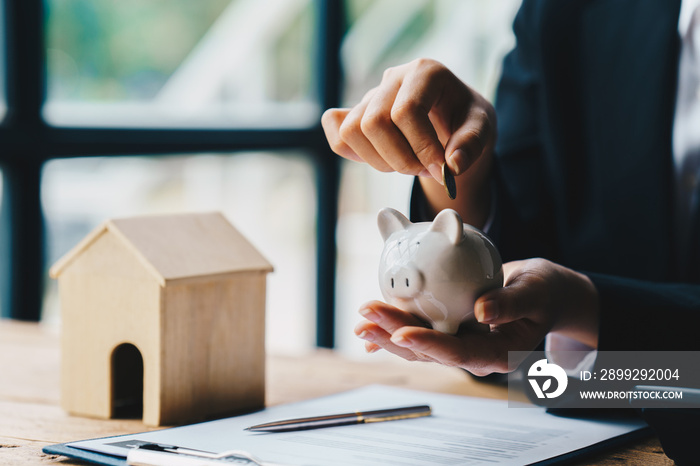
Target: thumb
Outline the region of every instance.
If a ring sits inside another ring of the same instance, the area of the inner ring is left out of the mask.
[[[526,318],[531,318],[535,316],[543,306],[542,299],[542,295],[525,281],[516,280],[512,283],[502,288],[489,291],[476,300],[474,309],[475,315],[478,322],[486,324],[503,324]]]
[[[482,155],[487,148],[492,146],[495,139],[495,117],[491,119],[483,108],[472,109],[467,116],[465,123],[456,130],[450,137],[445,145],[446,163],[454,175],[460,175],[469,169]]]

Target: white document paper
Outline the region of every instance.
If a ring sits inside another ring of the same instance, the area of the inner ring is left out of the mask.
[[[410,466],[459,465],[524,465],[544,461],[646,428],[644,421],[629,419],[603,422],[559,417],[549,414],[539,408],[509,408],[505,401],[440,394],[381,386],[369,386],[363,388],[313,400],[273,407],[253,414],[153,432],[70,443],[70,447],[125,457],[129,449],[111,444],[135,440],[171,445],[217,453],[229,450],[244,450],[266,461],[288,465],[319,466],[362,466],[393,465]],[[286,419],[423,404],[431,405],[433,416],[421,418],[281,433],[249,433],[243,429],[256,424]]]

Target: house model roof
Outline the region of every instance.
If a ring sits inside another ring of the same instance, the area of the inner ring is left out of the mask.
[[[127,218],[108,220],[95,229],[51,268],[50,272],[51,278],[56,278],[93,243],[105,233],[110,232],[123,241],[125,248],[131,250],[163,286],[166,282],[205,276],[218,275],[247,271],[272,271],[272,266],[243,235],[230,224],[221,213],[209,213],[187,214]]]

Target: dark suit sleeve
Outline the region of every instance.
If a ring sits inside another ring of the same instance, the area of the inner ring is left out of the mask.
[[[588,274],[598,290],[600,307],[599,349],[609,351],[631,350],[662,351],[694,351],[700,349],[700,285],[677,283],[659,283],[598,274]]]

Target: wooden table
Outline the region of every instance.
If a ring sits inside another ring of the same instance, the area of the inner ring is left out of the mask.
[[[0,320],[0,465],[26,464],[31,465],[74,465],[87,464],[55,456],[42,454],[41,449],[45,445],[83,439],[148,431],[139,420],[98,420],[71,416],[62,411],[59,405],[59,337],[56,331],[36,324]],[[330,394],[374,383],[454,394],[503,399],[507,397],[506,388],[477,381],[461,370],[424,363],[409,363],[400,359],[378,362],[361,362],[348,360],[331,351],[319,350],[304,357],[270,356],[267,362],[267,381],[266,398],[269,405],[291,402]],[[664,455],[657,439],[652,438],[576,463],[608,465],[630,464],[649,465],[669,465],[674,464]]]

